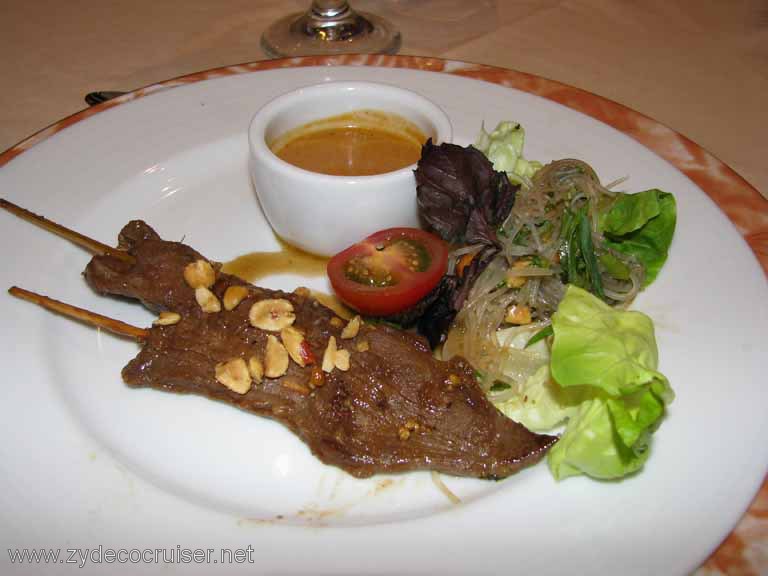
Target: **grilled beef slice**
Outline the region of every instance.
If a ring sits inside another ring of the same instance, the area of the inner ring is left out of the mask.
[[[220,300],[229,285],[247,286],[248,296],[233,310],[205,314],[182,276],[186,265],[204,257],[184,244],[162,240],[146,223],[132,220],[119,234],[119,247],[134,256],[135,264],[107,256],[95,256],[85,270],[86,280],[96,292],[137,299],[153,311],[174,311],[182,316],[175,325],[153,326],[140,352],[121,372],[124,380],[129,386],[203,395],[279,421],[301,438],[322,462],[339,467],[356,477],[367,477],[377,473],[427,469],[455,475],[500,479],[540,459],[557,438],[533,433],[500,413],[487,399],[474,378],[472,366],[459,357],[447,362],[435,360],[426,341],[412,333],[363,322],[356,337],[341,339],[344,323],[304,290],[288,293],[260,288],[219,271],[219,265],[212,263],[217,272],[212,291]],[[296,317],[293,326],[303,332],[315,363],[302,367],[292,360],[284,376],[264,379],[242,395],[229,389],[215,379],[215,365],[237,358],[264,357],[268,333],[249,323],[249,310],[255,302],[271,297],[291,301]],[[319,367],[331,335],[350,355],[349,369],[324,372]]]

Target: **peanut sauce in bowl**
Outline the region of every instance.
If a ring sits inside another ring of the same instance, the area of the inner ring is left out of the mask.
[[[373,110],[359,110],[322,119],[301,126],[286,133],[270,144],[270,148],[278,157],[295,166],[317,173],[341,176],[366,176],[391,172],[408,166],[417,162],[427,137],[417,126],[399,115]]]

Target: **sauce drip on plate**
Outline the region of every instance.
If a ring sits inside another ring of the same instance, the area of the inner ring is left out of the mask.
[[[231,274],[251,283],[268,276],[280,274],[295,274],[306,277],[316,277],[325,275],[328,258],[319,256],[306,252],[287,243],[277,238],[280,247],[280,251],[266,252],[253,252],[241,255],[223,264],[222,271]],[[350,319],[354,314],[333,295],[319,291],[311,290],[311,295],[326,307],[331,309],[344,319]]]
[[[223,264],[222,272],[237,276],[243,280],[252,283],[264,277],[279,274],[296,274],[309,277],[325,275],[328,258],[311,254],[288,244],[278,238],[281,250],[272,252],[253,252],[245,254]]]

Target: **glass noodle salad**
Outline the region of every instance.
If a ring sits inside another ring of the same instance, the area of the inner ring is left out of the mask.
[[[604,186],[588,163],[573,159],[557,160],[543,166],[523,157],[525,130],[516,122],[501,122],[491,133],[482,130],[474,147],[426,144],[416,175],[420,213],[425,227],[451,244],[453,249],[437,301],[423,316],[418,327],[435,343],[441,340],[443,358],[459,354],[469,359],[492,402],[503,412],[536,432],[563,429],[561,438],[548,455],[549,466],[556,479],[583,473],[597,478],[617,478],[639,470],[648,457],[651,433],[657,428],[674,393],[659,371],[653,324],[647,316],[627,309],[637,294],[653,282],[665,262],[675,229],[676,207],[673,195],[656,189],[629,194],[614,190],[619,181]],[[478,151],[492,163],[493,171],[478,171]]]

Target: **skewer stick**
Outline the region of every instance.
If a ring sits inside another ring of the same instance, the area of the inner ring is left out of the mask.
[[[56,300],[18,287],[14,286],[7,290],[11,295],[36,304],[52,311],[86,323],[90,325],[102,328],[118,335],[131,338],[140,341],[145,341],[149,335],[149,330],[141,328],[80,308]]]
[[[135,260],[131,255],[123,251],[113,248],[54,222],[49,220],[44,217],[20,207],[4,199],[0,198],[0,207],[23,219],[39,226],[64,238],[86,249],[95,254],[101,254],[114,257],[132,264]]]

